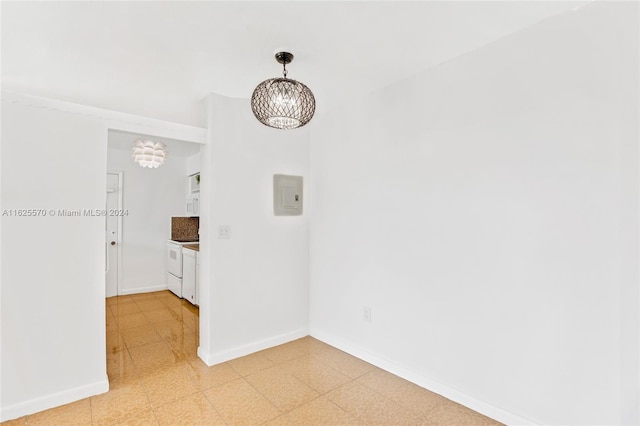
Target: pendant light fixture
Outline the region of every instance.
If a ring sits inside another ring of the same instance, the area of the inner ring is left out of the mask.
[[[143,167],[156,168],[165,163],[165,160],[168,155],[165,144],[160,142],[156,142],[146,139],[138,139],[135,143],[132,156],[139,165]]]
[[[300,82],[287,78],[286,65],[292,62],[294,55],[288,52],[277,52],[275,56],[276,61],[283,65],[283,78],[274,78],[263,81],[255,88],[251,100],[252,111],[257,119],[267,126],[279,129],[294,129],[305,125],[311,120],[315,112],[315,99],[313,94],[307,86]]]

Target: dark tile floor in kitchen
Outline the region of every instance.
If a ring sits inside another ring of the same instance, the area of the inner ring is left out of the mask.
[[[261,425],[495,425],[499,423],[310,337],[305,338],[208,368],[197,356],[199,315],[198,308],[166,291],[115,297],[106,300],[107,348],[107,368],[111,390],[107,393],[3,423],[9,425]]]

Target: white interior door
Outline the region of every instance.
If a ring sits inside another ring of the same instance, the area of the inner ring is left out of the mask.
[[[105,287],[106,297],[110,297],[118,295],[118,283],[120,240],[119,231],[121,227],[119,223],[121,216],[117,215],[110,215],[109,212],[120,210],[121,196],[120,197],[121,185],[121,175],[117,174],[107,173],[107,196],[105,222],[105,243],[106,247],[105,254]]]

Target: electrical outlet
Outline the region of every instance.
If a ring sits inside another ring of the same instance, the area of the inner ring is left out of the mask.
[[[229,239],[231,238],[230,231],[230,226],[228,225],[219,225],[218,228],[217,238],[220,239]]]
[[[371,322],[372,321],[371,314],[371,307],[367,306],[364,306],[363,308],[362,315],[363,321],[367,322]]]

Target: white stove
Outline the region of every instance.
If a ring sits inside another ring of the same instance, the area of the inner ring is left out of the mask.
[[[183,264],[182,250],[184,245],[193,244],[200,241],[181,241],[167,240],[167,283],[168,289],[181,298],[183,297],[182,292]]]

